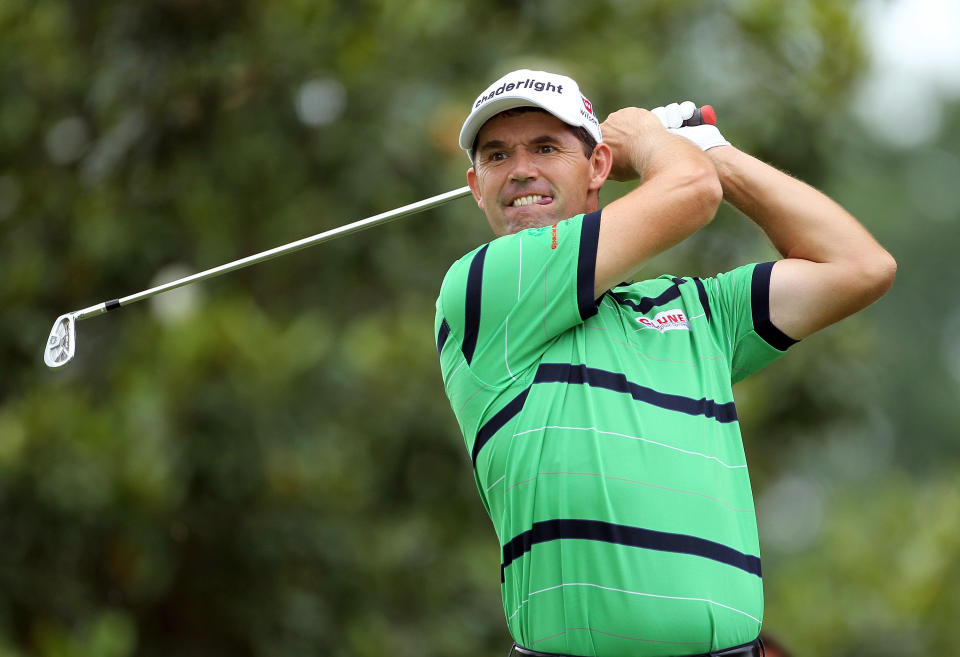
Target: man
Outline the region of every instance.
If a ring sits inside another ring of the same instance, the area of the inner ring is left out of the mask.
[[[601,125],[573,79],[541,71],[520,70],[503,77],[478,96],[459,138],[471,161],[467,181],[497,238],[461,258],[446,274],[437,303],[436,334],[445,388],[471,456],[476,483],[502,546],[501,582],[505,613],[516,653],[590,656],[761,655],[762,582],[755,515],[731,385],[779,357],[794,342],[870,304],[891,286],[895,261],[849,214],[821,193],[735,149],[714,126],[680,127],[693,104],[670,105],[653,113],[637,108],[620,109]],[[751,264],[708,279],[666,277],[623,284],[645,260],[688,237],[711,220],[722,198],[737,207],[761,227],[784,257],[775,263]],[[634,190],[599,210],[598,192],[607,178],[643,180]]]

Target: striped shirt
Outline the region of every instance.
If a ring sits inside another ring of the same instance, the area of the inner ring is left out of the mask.
[[[759,549],[752,495],[731,385],[780,356],[793,341],[769,323],[768,296],[771,263],[745,266],[709,279],[665,277],[615,287],[595,301],[593,293],[600,211],[496,239],[463,257],[446,274],[438,300],[435,331],[445,389],[471,455],[476,484],[502,547],[501,581],[504,610],[510,631],[517,644],[537,651],[578,655],[657,657],[711,652],[752,641],[760,631],[763,603]]]

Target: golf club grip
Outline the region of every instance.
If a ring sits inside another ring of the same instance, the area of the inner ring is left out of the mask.
[[[696,108],[691,118],[684,120],[681,127],[696,126],[706,124],[716,125],[716,114],[714,108],[710,105],[704,105],[704,106]]]

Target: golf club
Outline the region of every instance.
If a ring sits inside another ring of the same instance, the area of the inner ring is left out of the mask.
[[[49,368],[59,368],[74,358],[76,347],[76,322],[108,312],[192,283],[208,279],[336,238],[389,222],[399,218],[434,208],[470,194],[470,188],[465,186],[448,192],[293,242],[237,260],[127,296],[107,301],[62,315],[54,322],[44,349],[44,361]],[[693,116],[683,122],[682,126],[691,126],[716,123],[716,115],[712,106],[706,105],[695,109]]]
[[[66,364],[74,357],[76,349],[76,322],[108,312],[192,283],[209,279],[290,253],[345,235],[354,233],[410,215],[425,211],[470,194],[470,188],[466,186],[436,196],[320,233],[194,274],[127,296],[107,301],[62,315],[54,322],[44,349],[44,362],[48,367],[57,368]]]

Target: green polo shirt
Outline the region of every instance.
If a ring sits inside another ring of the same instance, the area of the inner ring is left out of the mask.
[[[615,287],[596,301],[593,294],[600,211],[496,239],[461,258],[447,271],[438,300],[435,331],[445,388],[472,460],[477,488],[502,546],[502,597],[509,630],[519,645],[544,652],[607,657],[657,657],[708,652],[753,641],[760,631],[763,601],[758,539],[752,495],[731,385],[780,356],[793,341],[769,323],[768,296],[771,263],[745,266],[709,279],[663,277]]]

